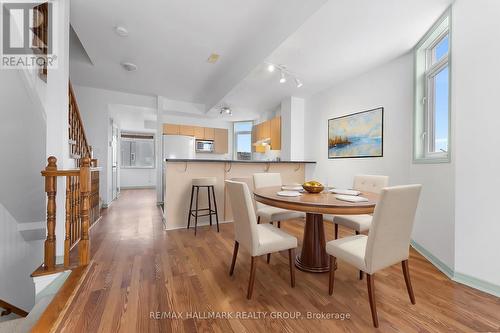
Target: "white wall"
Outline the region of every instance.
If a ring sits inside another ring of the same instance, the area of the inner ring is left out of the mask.
[[[304,160],[305,152],[305,99],[294,97],[293,96],[283,100],[280,107],[281,123],[281,160]]]
[[[306,100],[305,131],[305,159],[317,161],[316,167],[309,171],[305,178],[326,182],[331,186],[351,187],[354,174],[381,174],[390,176],[390,184],[403,184],[408,182],[409,174],[408,167],[411,157],[411,131],[413,84],[413,62],[411,54],[407,54],[389,63],[362,75],[339,84]],[[328,159],[327,149],[328,127],[328,119],[378,107],[384,106],[384,158]]]
[[[109,168],[111,160],[111,152],[110,145],[111,137],[110,114],[110,105],[118,104],[132,106],[156,109],[156,98],[151,96],[137,95],[101,89],[74,85],[74,88],[78,105],[80,110],[87,135],[91,145],[94,147],[94,157],[99,160],[99,164],[103,169],[100,179],[101,195],[104,203],[108,205],[112,202],[112,198],[111,168]]]
[[[30,242],[25,241],[18,230],[18,222],[0,202],[0,265],[3,269],[0,269],[0,299],[4,300],[16,306],[28,311],[33,307],[35,298],[35,290],[33,281],[30,275],[43,261],[43,240],[30,241]]]
[[[125,105],[109,105],[110,117],[114,120],[115,124],[118,128],[120,133],[124,132],[149,133],[156,134],[156,126],[157,110],[143,107],[137,107]],[[141,168],[121,168],[121,143],[119,137],[117,146],[118,152],[119,178],[118,182],[120,188],[135,188],[156,187],[157,172],[158,164],[157,160],[154,168],[147,169]]]
[[[453,8],[452,55],[452,103],[456,126],[456,138],[454,148],[456,164],[456,188],[455,271],[496,285],[500,296],[500,261],[498,257],[500,253],[500,218],[497,210],[499,197],[500,179],[499,173],[500,165],[500,138],[498,131],[500,120],[499,104],[500,52],[500,21],[498,17],[500,10],[500,2],[496,0],[458,0]]]
[[[120,168],[120,186],[122,189],[131,188],[135,188],[156,187],[156,168],[142,168],[138,169],[132,168]]]
[[[34,284],[29,275],[43,262],[43,242],[39,240],[26,242],[23,238],[19,230],[33,224],[43,228],[44,223],[35,223],[45,221],[45,200],[44,181],[39,172],[46,166],[46,127],[44,110],[36,96],[36,91],[32,91],[22,72],[17,70],[2,70],[0,76],[0,112],[2,119],[0,123],[0,155],[2,159],[0,165],[0,268],[0,298],[26,310],[32,309],[34,299]]]

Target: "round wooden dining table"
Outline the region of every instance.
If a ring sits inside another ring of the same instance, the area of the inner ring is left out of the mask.
[[[305,228],[303,236],[302,248],[295,261],[296,267],[303,271],[319,273],[329,271],[329,260],[326,250],[326,244],[323,220],[323,214],[342,215],[348,215],[369,214],[373,213],[376,204],[378,200],[378,195],[374,193],[366,192],[361,193],[360,196],[367,198],[366,202],[353,203],[336,199],[336,194],[325,191],[315,194],[305,192],[301,195],[296,197],[290,197],[280,196],[276,193],[282,190],[280,187],[267,187],[254,190],[254,199],[259,202],[267,205],[289,210],[305,212],[306,214]]]

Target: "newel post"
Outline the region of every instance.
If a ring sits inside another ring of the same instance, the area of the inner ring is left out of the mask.
[[[45,269],[54,269],[56,260],[56,237],[55,233],[56,219],[56,203],[57,181],[57,177],[49,174],[45,175],[45,191],[47,194],[47,237],[45,241],[44,254],[44,265]],[[57,159],[53,156],[48,157],[48,164],[45,170],[49,172],[57,171]]]
[[[81,204],[81,238],[78,245],[79,263],[81,265],[88,265],[90,260],[90,242],[89,238],[90,216],[90,203],[91,181],[90,158],[85,157],[81,160],[80,173],[80,182]]]

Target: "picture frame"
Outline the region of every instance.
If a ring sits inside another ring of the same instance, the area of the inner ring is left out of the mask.
[[[328,140],[327,144],[328,154],[328,159],[351,158],[364,158],[383,157],[384,115],[384,106],[375,108],[342,116],[328,119]]]

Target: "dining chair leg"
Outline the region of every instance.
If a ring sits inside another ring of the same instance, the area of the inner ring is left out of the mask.
[[[257,218],[257,224],[260,224],[260,220],[261,218],[259,215]]]
[[[189,210],[188,214],[188,218],[187,229],[191,228],[190,227],[190,224],[192,212],[193,199],[194,193],[194,187],[192,187],[191,194]]]
[[[271,253],[268,253],[267,256],[267,262],[269,265],[271,257]]]
[[[291,287],[294,288],[295,286],[295,266],[294,262],[295,254],[295,250],[293,249],[289,249],[288,251],[289,257],[290,275],[291,283]]]
[[[412,286],[411,284],[410,275],[408,263],[408,259],[403,261],[402,262],[402,268],[406,285],[410,300],[412,304],[416,304],[415,298]]]
[[[252,256],[251,258],[251,262],[250,275],[248,288],[247,295],[247,299],[251,299],[252,296],[255,279],[256,265],[258,257]]]
[[[329,258],[330,258],[330,262],[329,281],[329,295],[332,295],[333,293],[334,282],[336,263],[336,257],[330,255]]]
[[[359,270],[359,280],[363,280],[363,278],[364,274],[362,270]],[[361,233],[359,231],[355,231],[355,234],[358,235]]]
[[[278,221],[277,224],[278,228],[281,228],[281,221]]]
[[[334,235],[335,239],[338,239],[338,224],[335,223],[334,226],[334,231],[335,229]]]
[[[379,327],[377,312],[376,308],[375,291],[374,278],[374,274],[367,274],[367,285],[369,298],[370,308],[371,309],[372,319],[374,327]]]
[[[232,261],[230,269],[229,275],[232,276],[234,272],[234,269],[237,257],[239,246],[239,245],[238,241],[235,241],[234,246]]]

